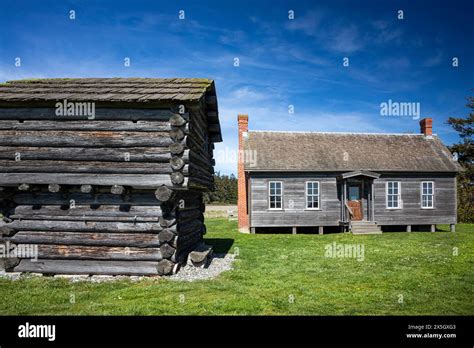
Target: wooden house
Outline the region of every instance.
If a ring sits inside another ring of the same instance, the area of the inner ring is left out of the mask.
[[[248,115],[238,115],[240,157],[238,165],[238,201],[239,229],[244,232],[250,231],[254,233],[269,227],[275,232],[279,227],[296,233],[300,231],[317,231],[322,234],[324,229],[357,233],[379,233],[390,226],[401,226],[410,232],[413,226],[435,230],[435,224],[449,224],[454,232],[456,221],[456,175],[460,167],[438,137],[432,133],[432,118],[420,120],[421,134],[332,133],[318,132],[290,132],[248,131]]]
[[[0,246],[4,253],[10,251],[8,258],[2,258],[2,265],[8,271],[75,274],[103,274],[148,275],[173,273],[185,262],[188,254],[200,246],[205,232],[202,193],[213,188],[213,143],[222,141],[219,122],[214,81],[204,79],[168,78],[84,78],[80,79],[46,79],[11,81],[0,85],[0,214]],[[19,253],[26,246],[30,247],[30,253]]]

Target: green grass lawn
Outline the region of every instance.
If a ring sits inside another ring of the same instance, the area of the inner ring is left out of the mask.
[[[212,244],[217,252],[238,252],[239,256],[232,271],[225,272],[216,279],[189,283],[159,279],[136,282],[122,281],[101,284],[87,282],[71,283],[64,279],[42,278],[28,278],[17,281],[0,279],[0,314],[19,315],[93,315],[214,315],[388,315],[474,315],[474,225],[458,225],[455,233],[448,232],[448,226],[440,226],[445,232],[406,232],[356,236],[349,234],[304,235],[250,235],[237,233],[236,222],[229,222],[225,219],[207,219],[207,243]],[[338,244],[359,244],[364,246],[364,261],[353,258],[325,258],[325,246],[334,242]]]

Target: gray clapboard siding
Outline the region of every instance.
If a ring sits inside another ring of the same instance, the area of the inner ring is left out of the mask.
[[[250,176],[250,221],[251,227],[282,227],[305,226],[334,226],[340,224],[341,202],[336,177],[341,173],[313,173],[309,174],[281,173],[254,173]],[[383,173],[381,179],[374,179],[375,203],[375,221],[380,225],[403,225],[452,224],[456,223],[456,189],[455,178],[453,174],[413,173]],[[305,210],[305,181],[320,181],[320,210]],[[403,209],[386,209],[386,181],[400,181]],[[283,181],[283,210],[269,210],[268,185],[269,181]],[[433,181],[435,186],[434,209],[421,209],[421,197],[420,186],[422,181]]]
[[[375,193],[375,219],[379,225],[404,225],[443,224],[456,224],[456,190],[455,177],[449,174],[443,175],[425,174],[421,173],[416,175],[412,174],[386,174],[374,181]],[[403,203],[402,209],[386,209],[386,181],[399,181],[401,186],[401,199]],[[421,181],[433,181],[435,189],[434,196],[434,209],[421,209]]]
[[[251,227],[286,227],[301,226],[338,225],[340,216],[340,206],[339,202],[335,176],[320,174],[295,175],[291,174],[279,176],[275,175],[261,176],[263,175],[252,175],[250,180],[251,200]],[[268,185],[269,181],[283,181],[283,210],[269,210]],[[309,210],[305,209],[306,202],[305,189],[305,183],[308,181],[319,181],[320,185],[320,210]]]

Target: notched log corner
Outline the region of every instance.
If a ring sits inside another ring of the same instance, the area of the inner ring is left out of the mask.
[[[176,273],[178,268],[177,269],[176,264],[166,259],[159,261],[157,265],[157,273],[160,275],[168,275],[173,274],[173,273],[176,268]]]
[[[0,227],[0,237],[9,237],[14,235],[17,231],[17,230],[10,227],[5,226],[1,226],[3,227]]]
[[[155,192],[155,196],[158,200],[162,202],[166,202],[172,198],[174,194],[174,191],[166,186],[164,185],[162,186],[160,186]]]
[[[208,266],[208,265],[212,258],[213,254],[213,247],[203,243],[198,246],[197,246],[195,250],[191,251],[188,256],[188,265],[189,265],[202,268]]]

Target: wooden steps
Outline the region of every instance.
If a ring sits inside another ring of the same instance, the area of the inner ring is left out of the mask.
[[[354,234],[381,234],[382,232],[380,228],[380,226],[378,226],[376,222],[370,221],[352,221],[351,224],[351,232]]]

